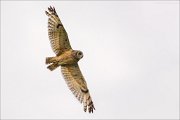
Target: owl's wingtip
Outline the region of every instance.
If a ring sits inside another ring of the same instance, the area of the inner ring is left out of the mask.
[[[88,111],[89,109],[89,113],[94,113],[92,112],[96,109],[95,108],[93,104],[91,107],[89,107]]]
[[[59,16],[57,15],[54,5],[53,7],[51,6],[47,8],[49,9],[46,11],[45,12],[47,16],[54,15],[57,17]]]

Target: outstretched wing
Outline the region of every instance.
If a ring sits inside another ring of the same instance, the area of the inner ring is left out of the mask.
[[[93,103],[88,89],[87,86],[86,82],[79,68],[78,64],[75,64],[71,65],[65,65],[61,66],[61,70],[65,80],[69,88],[73,93],[78,100],[82,103],[83,101],[84,107],[84,108],[85,113],[88,107],[89,114],[90,113],[94,111],[92,110],[95,110],[94,104]]]
[[[65,51],[70,50],[68,49],[72,49],[71,48],[68,37],[67,33],[64,28],[63,25],[60,20],[58,16],[54,7],[52,9],[51,5],[48,9],[48,11],[45,11],[47,16],[48,16],[48,33],[51,45],[52,48],[56,55],[59,55]]]

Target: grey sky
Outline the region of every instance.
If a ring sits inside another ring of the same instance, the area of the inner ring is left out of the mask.
[[[150,1],[111,1],[96,1],[92,2],[88,1],[82,2],[83,1],[37,2],[30,1],[26,2],[1,1],[1,112],[2,118],[30,118],[42,119],[63,118],[117,118],[122,119],[139,118],[147,118],[151,119],[156,118],[178,118],[179,94],[179,11],[179,1],[173,1],[156,2]],[[93,114],[83,113],[83,106],[76,99],[68,88],[61,74],[59,69],[52,72],[46,69],[45,61],[45,57],[54,56],[49,43],[47,31],[47,17],[44,12],[50,5],[54,6],[68,33],[71,45],[75,49],[83,51],[84,57],[79,63],[82,72],[87,82],[96,110]]]

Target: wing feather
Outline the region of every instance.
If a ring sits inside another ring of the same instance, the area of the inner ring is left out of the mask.
[[[81,104],[83,101],[84,106],[84,110],[86,113],[87,107],[89,112],[89,113],[94,112],[92,111],[96,109],[95,108],[91,98],[90,95],[89,91],[87,87],[87,84],[79,68],[78,64],[74,64],[72,65],[65,65],[61,66],[61,71],[67,84],[69,88],[75,96],[80,102]]]
[[[60,20],[56,12],[55,8],[50,6],[48,9],[48,11],[45,11],[47,16],[48,16],[48,34],[52,49],[56,55],[59,55],[63,53],[63,52],[71,49],[71,45],[70,45],[67,33],[64,28],[61,21]]]

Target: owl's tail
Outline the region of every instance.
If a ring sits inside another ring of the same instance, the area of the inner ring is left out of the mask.
[[[53,59],[55,57],[46,57],[46,62],[44,63],[49,64],[56,61]]]
[[[46,60],[45,64],[46,62],[46,64],[50,64],[48,67],[47,68],[52,71],[56,69],[58,66],[59,68],[59,65],[57,61],[56,62],[55,57],[47,57]],[[53,63],[51,64],[49,63]]]
[[[57,63],[53,63],[47,67],[47,68],[52,71],[55,70],[58,66],[59,68],[59,64]]]

